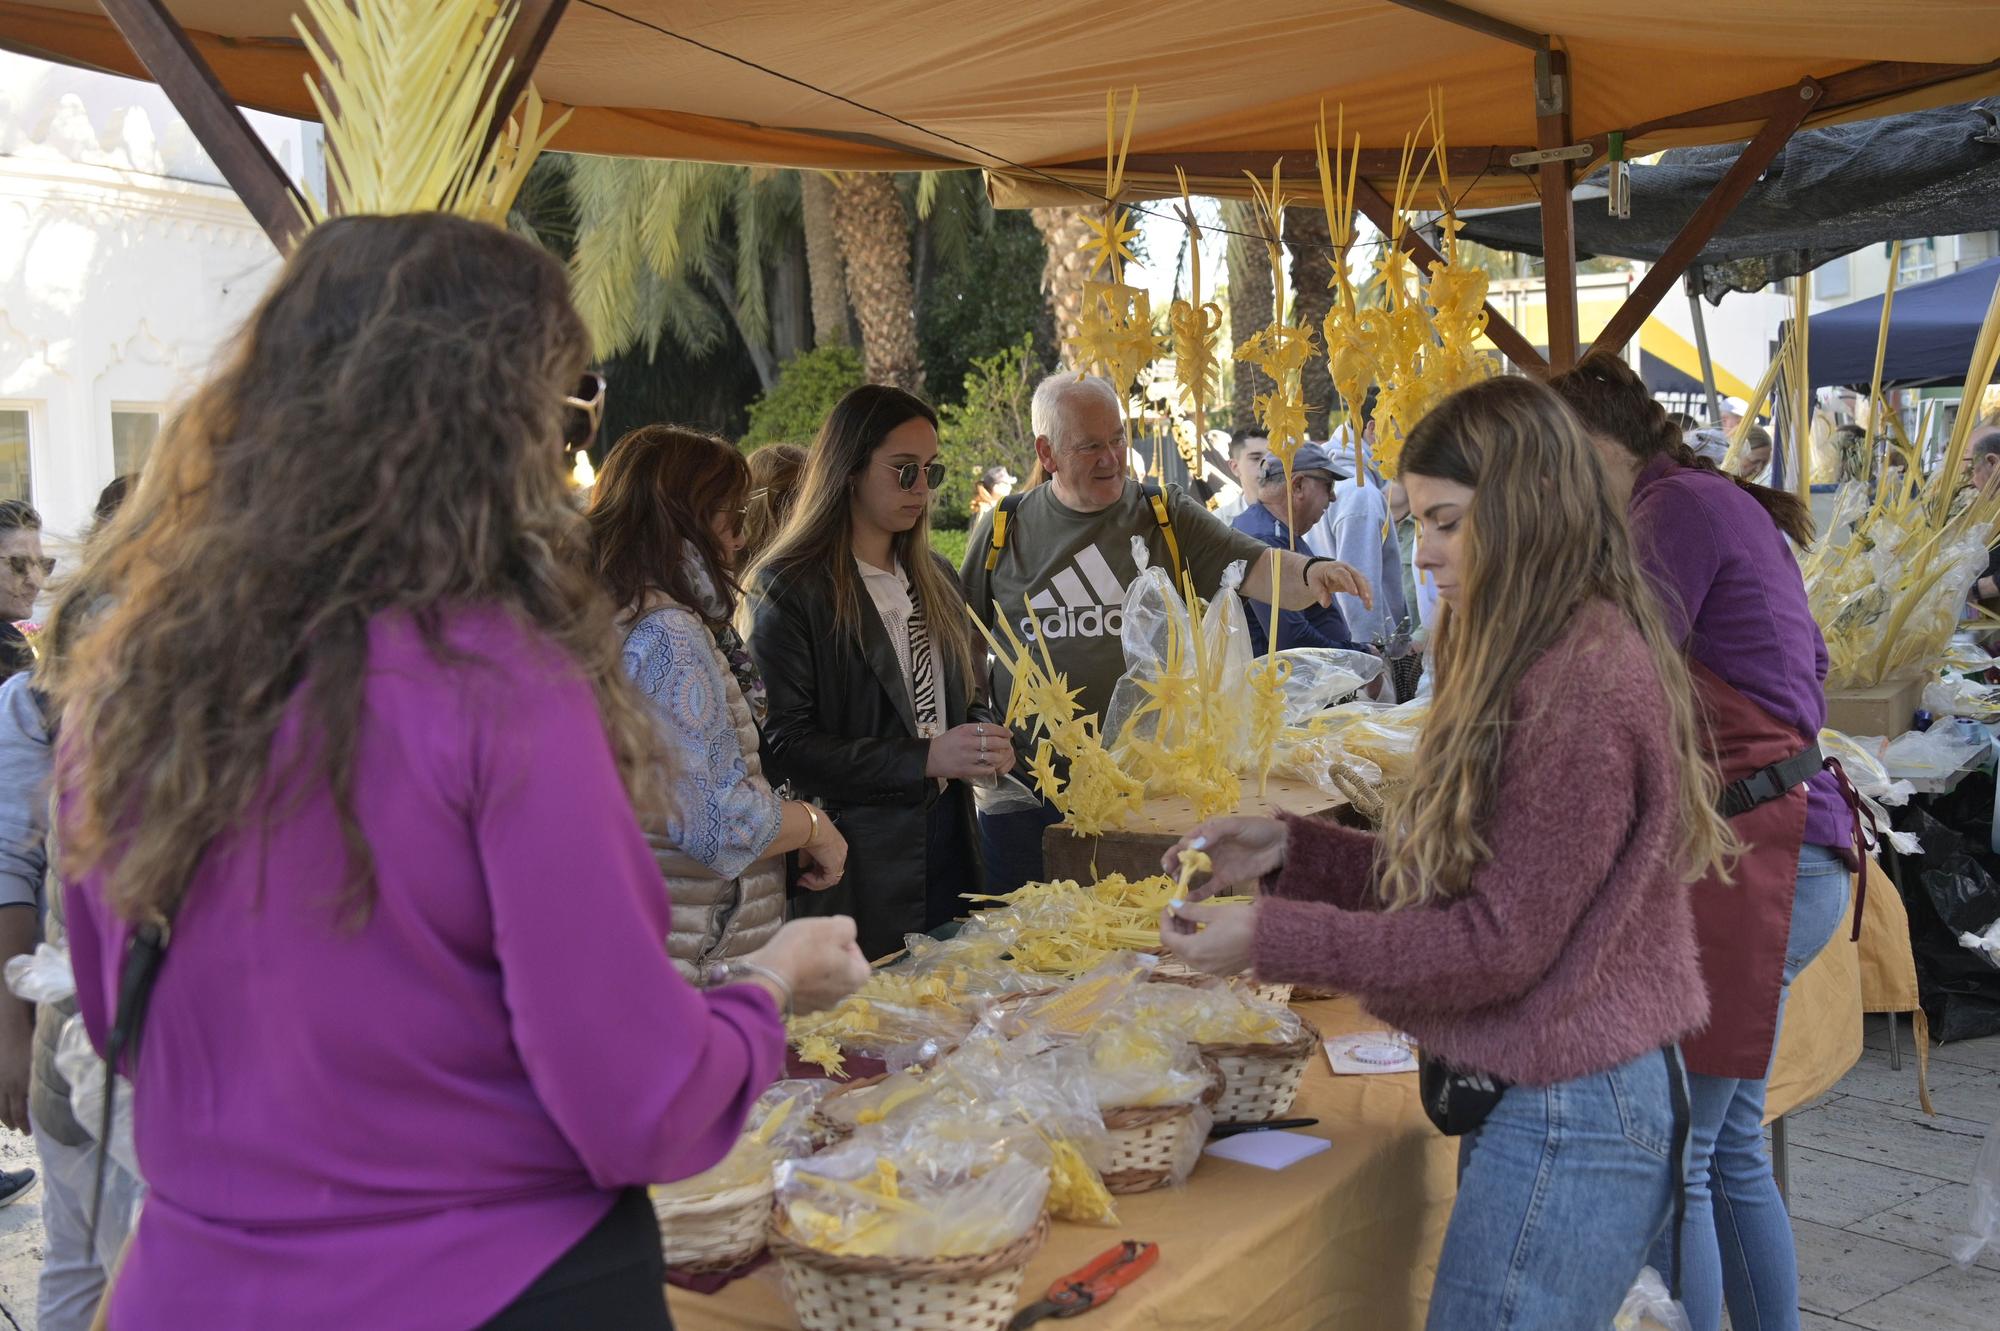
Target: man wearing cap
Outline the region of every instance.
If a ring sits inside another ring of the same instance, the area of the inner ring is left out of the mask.
[[[1277,549],[1291,549],[1309,556],[1319,554],[1301,534],[1311,530],[1329,506],[1336,474],[1330,456],[1322,445],[1306,443],[1294,455],[1290,485],[1288,489],[1283,461],[1276,457],[1265,458],[1255,502],[1233,521],[1233,527]],[[1278,612],[1278,650],[1303,647],[1351,649],[1354,645],[1345,619],[1337,603]],[[1244,602],[1259,655],[1268,650],[1270,641],[1269,606],[1246,596]]]
[[[996,464],[985,468],[982,472],[970,505],[971,515],[975,522],[991,510],[1018,485],[1018,479],[1003,465]]]
[[[1738,425],[1748,411],[1748,404],[1743,398],[1731,396],[1722,400],[1720,427],[1726,435],[1733,435]]]

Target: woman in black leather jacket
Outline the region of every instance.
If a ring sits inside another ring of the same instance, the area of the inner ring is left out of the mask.
[[[962,894],[983,890],[969,782],[1007,772],[1014,762],[1009,735],[977,694],[973,636],[956,576],[927,543],[930,496],[942,478],[934,412],[921,400],[894,388],[867,384],[835,406],[813,446],[800,494],[787,525],[752,574],[750,651],[769,692],[763,756],[771,780],[790,782],[793,795],[822,803],[852,848],[844,879],[832,890],[793,898],[794,914],[845,913],[857,919],[860,947],[871,960],[897,950],[905,934],[929,931],[963,913]]]

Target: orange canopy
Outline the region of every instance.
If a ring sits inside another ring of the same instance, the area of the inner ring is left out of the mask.
[[[1275,156],[1313,199],[1313,126],[1322,101],[1362,137],[1364,172],[1387,193],[1395,183],[1394,154],[1425,114],[1429,89],[1444,90],[1454,189],[1468,205],[1533,199],[1534,177],[1507,165],[1506,154],[1536,145],[1535,53],[1517,41],[1466,27],[1467,13],[1427,0],[1186,0],[1086,4],[1063,0],[571,0],[534,76],[545,98],[576,113],[554,145],[564,150],[803,167],[881,169],[989,168],[1001,202],[1070,202],[1103,189],[1105,93],[1138,86],[1140,103],[1126,193],[1137,198],[1176,192],[1171,168],[1185,165],[1196,193],[1240,193],[1245,167],[1266,175]],[[1769,110],[1758,98],[1814,77],[1828,89],[1809,126],[2000,93],[2000,3],[1977,0],[1472,0],[1484,17],[1551,39],[1570,61],[1573,142],[1627,131],[1629,153],[1748,137]],[[168,0],[168,5],[235,101],[267,111],[310,117],[304,82],[311,66],[290,25],[296,0]],[[0,47],[141,77],[146,73],[92,0],[0,0]]]

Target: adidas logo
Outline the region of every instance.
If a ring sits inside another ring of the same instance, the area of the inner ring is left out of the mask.
[[[1030,615],[1022,617],[1019,627],[1023,642],[1032,640],[1038,621],[1040,634],[1049,640],[1120,635],[1122,628],[1122,605],[1126,590],[1099,549],[1093,546],[1081,550],[1071,565],[1050,579],[1048,586],[1028,599]]]

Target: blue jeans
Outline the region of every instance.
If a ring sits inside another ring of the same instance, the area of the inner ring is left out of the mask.
[[[1763,1121],[1767,1081],[1689,1074],[1693,1120],[1682,1245],[1681,1295],[1694,1331],[1719,1331],[1725,1297],[1734,1331],[1797,1331],[1798,1277],[1792,1228],[1764,1146]],[[1843,860],[1825,846],[1802,847],[1783,974],[1786,986],[1829,942],[1846,917],[1850,874]],[[1656,1248],[1652,1262],[1663,1274],[1670,1271],[1664,1240]],[[1781,990],[1778,1018],[1781,1029],[1785,991]]]
[[[1547,1087],[1511,1086],[1479,1130],[1463,1139],[1460,1182],[1439,1265],[1426,1323],[1430,1331],[1599,1331],[1608,1328],[1671,1212],[1675,1131],[1671,1079],[1679,1070],[1657,1049],[1610,1070]]]
[[[1040,808],[996,814],[979,813],[978,818],[982,856],[986,874],[987,892],[996,895],[1012,892],[1026,883],[1044,880],[1043,834],[1045,829],[1061,821],[1062,814],[1045,799]]]

